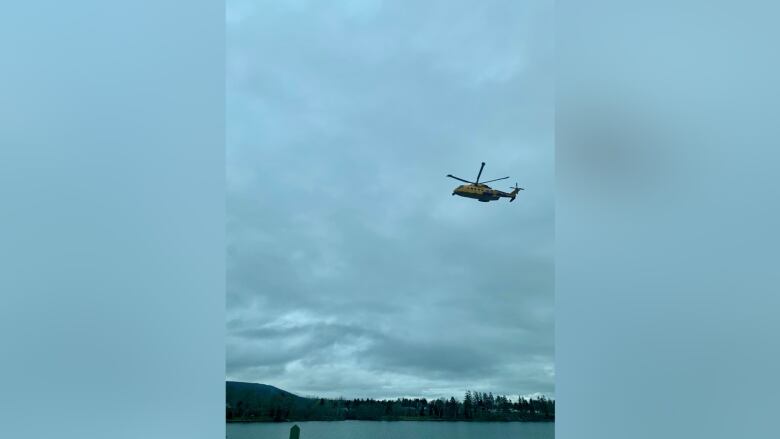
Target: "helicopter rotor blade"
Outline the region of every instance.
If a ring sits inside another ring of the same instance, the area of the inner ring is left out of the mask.
[[[483,184],[488,183],[505,179],[509,178],[508,176],[506,177],[500,178],[486,181],[482,182]]]
[[[482,162],[481,165],[476,181],[474,184],[478,184],[479,183],[479,179],[483,170],[485,166],[485,162]]]
[[[474,183],[454,176],[450,174],[449,174],[446,176],[466,183],[473,184],[475,184]]]

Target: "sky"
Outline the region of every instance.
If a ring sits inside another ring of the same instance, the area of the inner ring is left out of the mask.
[[[227,109],[227,218],[226,379],[265,383],[305,396],[360,398],[461,397],[467,389],[509,395],[554,394],[554,119],[552,2],[486,1],[227,1]],[[445,177],[448,173],[473,181],[483,160],[487,163],[481,180],[511,176],[490,186],[506,191],[516,182],[525,189],[512,204],[506,198],[488,203],[450,195],[459,182]]]

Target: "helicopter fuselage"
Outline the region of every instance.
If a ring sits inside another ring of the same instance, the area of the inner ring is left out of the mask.
[[[513,196],[508,193],[493,189],[486,185],[482,184],[470,184],[466,185],[462,185],[455,188],[452,195],[456,195],[464,197],[476,199],[482,202],[486,202],[499,200],[502,197],[507,197],[511,198]]]

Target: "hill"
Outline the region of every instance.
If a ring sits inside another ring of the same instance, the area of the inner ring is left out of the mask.
[[[311,405],[314,401],[294,394],[270,385],[253,383],[226,381],[226,406],[228,419],[240,418],[267,421],[278,421],[286,419],[291,412],[298,412],[302,409]]]
[[[298,401],[302,401],[307,399],[270,385],[253,383],[226,381],[226,398],[228,404],[234,405],[241,401],[252,404],[262,402],[270,401],[276,399],[288,399]]]

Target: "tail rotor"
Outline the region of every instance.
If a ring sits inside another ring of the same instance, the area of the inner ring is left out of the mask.
[[[510,194],[511,195],[510,200],[510,202],[513,202],[519,192],[520,191],[525,189],[520,187],[519,187],[517,183],[518,182],[516,182],[514,187],[511,187],[512,191]]]

